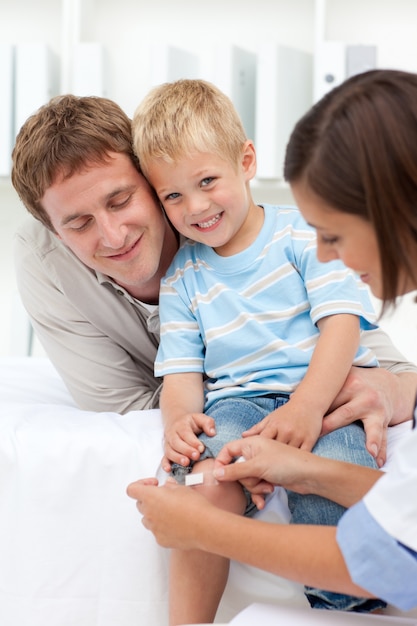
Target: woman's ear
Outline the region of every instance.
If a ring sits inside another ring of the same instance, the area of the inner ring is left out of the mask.
[[[242,158],[241,162],[244,175],[246,181],[253,179],[256,173],[256,153],[254,145],[252,140],[246,140],[243,146],[242,153]]]

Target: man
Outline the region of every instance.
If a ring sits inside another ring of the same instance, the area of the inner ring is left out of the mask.
[[[28,120],[19,133],[13,155],[12,181],[26,207],[39,221],[32,220],[21,229],[16,238],[16,262],[19,290],[36,332],[48,355],[62,376],[80,408],[121,412],[158,406],[159,381],[153,377],[153,362],[159,340],[156,307],[158,302],[159,282],[178,246],[176,235],[166,220],[150,187],[139,172],[131,144],[130,121],[117,105],[105,99],[66,97],[55,99]]]
[[[161,381],[153,376],[153,364],[159,340],[158,299],[160,281],[178,248],[179,240],[162,211],[153,191],[140,172],[132,146],[130,120],[116,104],[104,98],[68,96],[56,97],[28,119],[18,134],[13,154],[12,182],[23,203],[36,219],[24,224],[16,235],[15,255],[19,291],[36,333],[50,359],[59,372],[78,405],[83,409],[124,413],[130,410],[158,407]],[[385,369],[353,369],[332,408],[337,409],[326,418],[324,432],[359,418],[364,420],[369,450],[381,461],[385,458],[384,426],[411,419],[417,385],[417,368],[407,363],[381,331],[374,331],[365,339]]]

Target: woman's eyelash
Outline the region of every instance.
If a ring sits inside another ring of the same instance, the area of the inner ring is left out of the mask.
[[[338,237],[326,237],[322,236],[321,239],[324,244],[328,244],[330,245],[334,244],[338,241]]]

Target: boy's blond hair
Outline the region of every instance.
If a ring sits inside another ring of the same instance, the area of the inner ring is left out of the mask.
[[[202,80],[183,79],[175,82],[162,84],[151,90],[135,111],[132,123],[134,149],[138,157],[141,169],[146,176],[150,162],[156,158],[175,163],[181,158],[194,152],[216,154],[221,158],[237,167],[242,151],[243,146],[247,138],[240,118],[230,99],[216,87],[210,83]]]

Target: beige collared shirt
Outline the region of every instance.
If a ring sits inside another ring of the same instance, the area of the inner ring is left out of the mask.
[[[130,410],[156,408],[159,402],[161,379],[155,379],[153,365],[159,341],[159,319],[157,307],[152,311],[106,277],[88,268],[42,224],[33,218],[28,218],[15,235],[15,261],[19,292],[30,317],[36,334],[50,359],[62,377],[80,408],[97,411],[112,411],[124,413]]]

